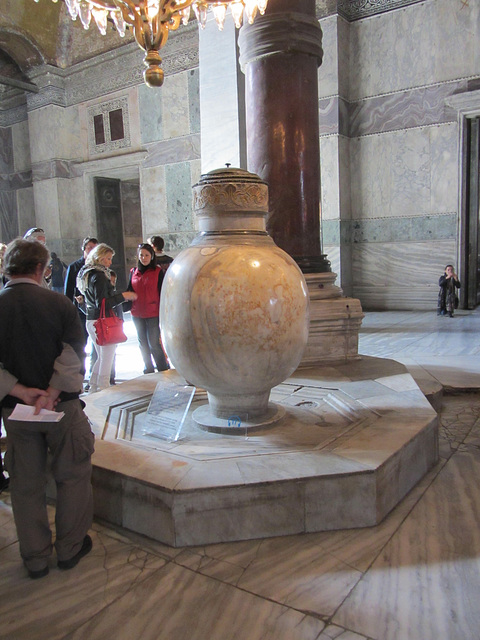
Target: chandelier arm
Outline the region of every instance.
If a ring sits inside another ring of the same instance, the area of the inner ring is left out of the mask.
[[[149,34],[145,31],[142,17],[139,12],[136,11],[136,6],[132,0],[114,0],[116,6],[121,10],[124,21],[130,25],[133,26],[134,36],[137,43],[142,49],[146,50],[150,48],[150,41]]]
[[[167,23],[160,19],[160,13],[153,18],[152,23],[152,35],[153,37],[149,48],[159,50],[165,45],[168,39],[169,26]]]

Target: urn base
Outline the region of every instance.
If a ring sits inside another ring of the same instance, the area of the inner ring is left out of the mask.
[[[248,414],[240,412],[232,413],[227,417],[219,417],[213,414],[210,403],[203,405],[193,412],[192,417],[195,423],[202,429],[210,432],[231,435],[245,435],[251,431],[256,431],[273,426],[285,416],[285,409],[279,405],[273,403],[269,403],[267,409],[260,415],[255,418]]]

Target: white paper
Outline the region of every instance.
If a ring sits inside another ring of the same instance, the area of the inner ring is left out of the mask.
[[[17,404],[13,412],[11,413],[10,418],[12,420],[32,422],[57,422],[61,420],[65,414],[62,412],[50,411],[42,408],[36,416],[34,413],[34,407],[29,405]]]

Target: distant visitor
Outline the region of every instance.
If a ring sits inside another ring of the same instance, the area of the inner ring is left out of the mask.
[[[456,291],[460,288],[461,285],[452,265],[446,265],[444,274],[439,278],[439,288],[437,307],[437,315],[453,317],[455,309],[458,309],[459,301]]]

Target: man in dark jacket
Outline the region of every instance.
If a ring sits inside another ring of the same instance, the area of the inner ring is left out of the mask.
[[[91,550],[92,542],[87,532],[92,522],[93,506],[91,482],[91,457],[94,439],[79,397],[83,379],[83,333],[76,309],[63,295],[41,287],[44,271],[50,259],[48,250],[41,243],[17,239],[8,246],[4,258],[4,271],[9,280],[0,295],[0,400],[8,441],[5,463],[9,473],[12,504],[22,558],[31,578],[41,578],[49,573],[49,559],[52,553],[52,537],[46,508],[47,452],[52,456],[51,468],[57,488],[56,517],[55,515],[57,564],[60,569],[71,569]],[[52,416],[42,410],[54,411]],[[20,410],[28,415],[18,416]]]
[[[85,304],[81,292],[77,289],[76,284],[77,275],[85,263],[86,258],[92,249],[98,244],[98,240],[93,237],[87,237],[83,240],[82,247],[83,254],[82,257],[68,265],[64,283],[64,293],[74,304],[77,308],[80,321],[82,325],[84,336],[84,345],[86,346],[88,339],[88,333],[86,327],[86,315]],[[92,344],[90,359],[90,374],[97,357],[96,351]],[[85,390],[89,391],[89,384],[87,384]]]

